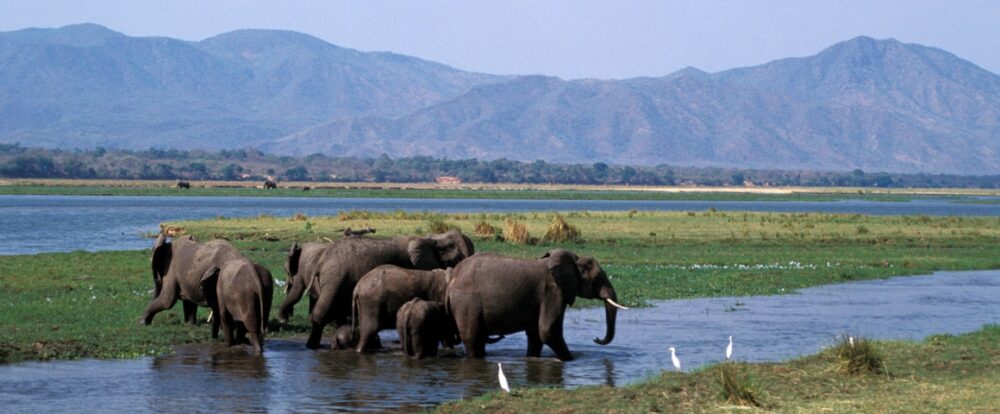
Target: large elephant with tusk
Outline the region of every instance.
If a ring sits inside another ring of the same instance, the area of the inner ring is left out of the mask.
[[[538,260],[526,260],[489,254],[477,254],[463,261],[452,271],[452,280],[447,289],[446,309],[453,317],[468,357],[483,358],[489,335],[503,335],[524,331],[528,339],[527,357],[539,357],[543,344],[549,346],[560,360],[573,360],[563,336],[563,320],[566,307],[572,305],[577,297],[604,300],[607,326],[604,338],[594,338],[595,343],[606,345],[614,339],[617,309],[628,309],[616,303],[617,297],[607,275],[593,257],[581,257],[567,250],[557,249],[548,252]]]

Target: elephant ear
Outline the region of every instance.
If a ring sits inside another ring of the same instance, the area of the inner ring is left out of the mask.
[[[440,266],[445,267],[453,267],[463,260],[475,254],[474,246],[471,240],[458,230],[450,230],[447,232],[430,237],[435,240]]]
[[[299,261],[301,256],[302,250],[301,246],[297,243],[293,243],[289,250],[285,264],[285,270],[289,280],[292,276],[298,273],[299,267]]]
[[[216,285],[220,271],[219,266],[212,266],[204,273],[200,280],[200,285],[203,295],[207,300],[211,306],[215,305],[217,292]]]
[[[437,241],[432,238],[415,238],[408,243],[407,251],[412,265],[414,269],[429,270],[441,267],[438,256]]]
[[[162,286],[162,281],[169,268],[171,257],[171,243],[167,241],[165,235],[160,234],[154,244],[151,261],[151,267],[154,283],[154,297],[158,297]]]
[[[552,288],[557,288],[562,298],[562,303],[571,306],[574,304],[581,282],[581,274],[576,263],[577,257],[574,253],[563,249],[556,249],[548,252],[542,256],[548,269],[548,274],[551,279]]]

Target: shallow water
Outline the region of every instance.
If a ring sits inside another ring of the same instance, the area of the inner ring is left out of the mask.
[[[703,211],[711,208],[726,211],[810,212],[849,213],[883,215],[898,214],[999,216],[1000,212],[996,205],[960,203],[948,198],[921,199],[905,202],[883,202],[852,200],[820,202],[766,201],[664,201],[432,199],[296,198],[246,197],[138,197],[116,196],[0,196],[0,222],[4,226],[0,236],[0,255],[71,251],[131,250],[149,248],[152,243],[141,234],[158,231],[158,223],[174,220],[257,216],[263,214],[286,216],[303,213],[309,216],[335,215],[340,211],[359,209],[375,211],[494,212],[529,211],[603,211],[616,210]]]
[[[525,358],[524,334],[515,335],[489,347],[486,361],[447,357],[417,361],[406,360],[395,349],[360,356],[350,351],[306,350],[301,340],[268,340],[263,358],[249,355],[244,347],[228,349],[218,344],[182,346],[168,356],[128,360],[32,362],[0,366],[0,406],[7,412],[101,411],[222,412],[267,410],[284,412],[375,411],[410,409],[478,395],[497,388],[496,362],[502,362],[512,388],[544,386],[571,387],[595,384],[627,385],[670,368],[668,346],[675,346],[685,370],[722,360],[728,336],[734,336],[734,359],[744,361],[778,361],[815,352],[834,343],[841,334],[883,339],[919,339],[938,333],[961,334],[1000,321],[1000,271],[939,272],[929,276],[918,276],[817,287],[782,296],[698,299],[658,302],[656,307],[619,312],[618,335],[610,346],[598,346],[590,340],[605,332],[602,309],[571,310],[566,317],[566,339],[577,360],[565,363],[553,359],[547,347],[539,359]],[[383,342],[393,347],[394,332],[383,331]]]

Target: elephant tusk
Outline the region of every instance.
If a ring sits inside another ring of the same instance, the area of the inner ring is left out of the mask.
[[[609,298],[605,300],[612,305],[620,309],[629,310],[630,308],[619,304],[612,300],[612,299]]]
[[[212,320],[214,315],[214,311],[210,311],[206,319],[206,322],[210,323]]]

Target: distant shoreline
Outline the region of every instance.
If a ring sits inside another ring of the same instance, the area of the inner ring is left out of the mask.
[[[423,183],[318,182],[278,182],[278,190],[265,191],[260,181],[190,181],[192,190],[177,189],[177,180],[112,180],[76,179],[0,179],[0,195],[189,195],[246,196],[279,195],[283,196],[312,195],[303,189],[350,192],[336,196],[361,197],[366,193],[371,197],[387,197],[386,192],[393,192],[395,197],[408,198],[416,193],[467,193],[463,199],[481,192],[485,199],[500,194],[509,198],[518,194],[535,193],[533,198],[543,194],[561,198],[568,193],[586,193],[597,198],[629,199],[631,193],[636,199],[663,198],[701,198],[700,196],[740,199],[744,197],[809,198],[828,196],[835,198],[894,196],[1000,196],[1000,189],[944,188],[801,187],[667,186],[494,183],[463,183],[457,184]],[[205,194],[205,190],[228,190],[236,191],[211,191],[218,194]],[[429,194],[421,194],[414,198],[426,198]],[[254,189],[262,191],[245,191]]]

